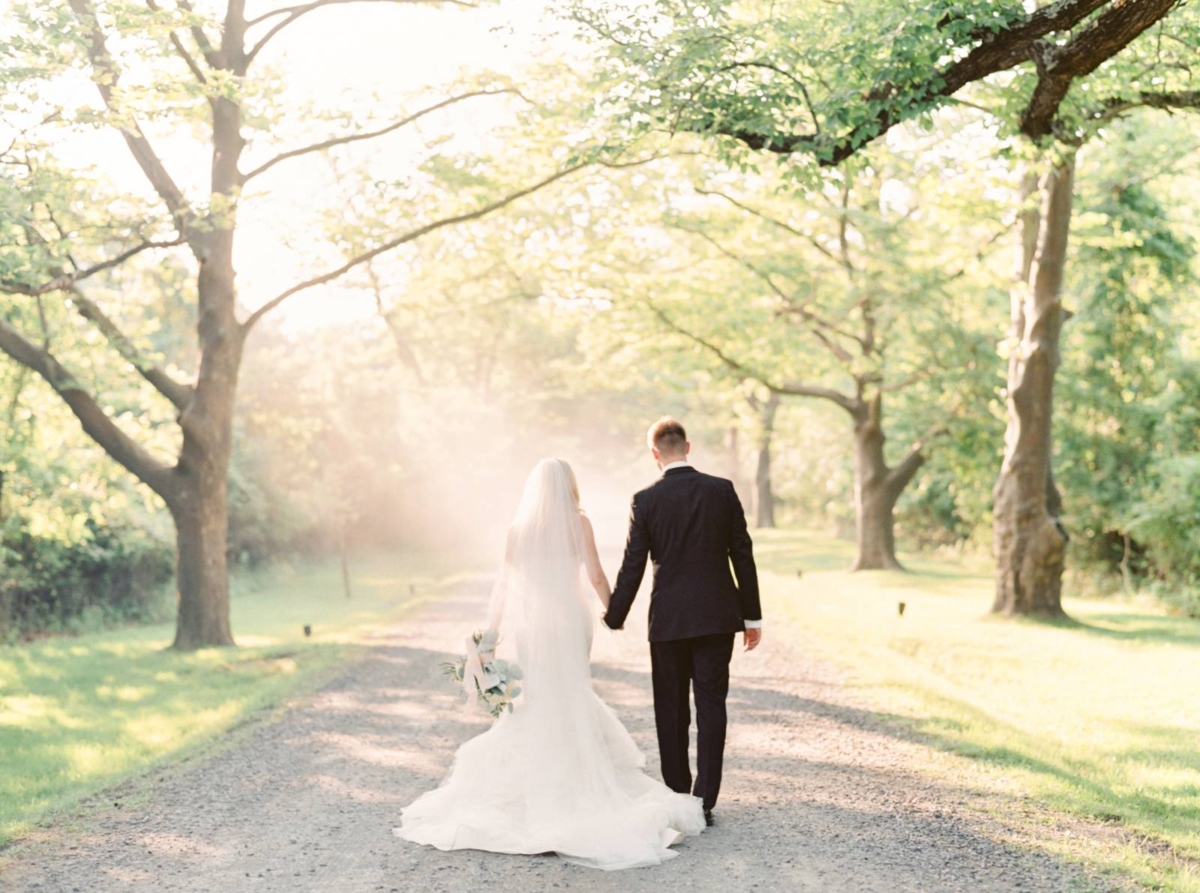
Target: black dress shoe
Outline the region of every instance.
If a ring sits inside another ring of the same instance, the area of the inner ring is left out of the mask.
[[[712,809],[704,809],[704,815],[707,827],[712,827],[715,823]]]

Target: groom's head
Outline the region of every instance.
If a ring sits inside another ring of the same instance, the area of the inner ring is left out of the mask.
[[[660,469],[674,462],[686,460],[690,449],[690,444],[687,440],[685,429],[678,421],[668,416],[664,416],[654,423],[648,431],[648,444]]]

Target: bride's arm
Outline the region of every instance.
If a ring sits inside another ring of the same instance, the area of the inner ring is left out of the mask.
[[[611,587],[601,564],[595,540],[593,528],[589,519],[585,515],[581,515],[581,519],[584,536],[584,561],[588,576],[603,606],[607,610],[611,597]]]

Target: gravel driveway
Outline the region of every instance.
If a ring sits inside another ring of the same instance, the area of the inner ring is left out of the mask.
[[[552,856],[520,857],[424,849],[392,837],[401,807],[440,781],[458,744],[485,728],[485,719],[464,713],[436,667],[483,615],[487,586],[480,580],[376,635],[365,660],[346,667],[329,685],[241,732],[234,742],[166,772],[129,782],[105,794],[70,821],[62,821],[3,853],[0,889],[7,891],[426,891],[510,893],[559,889],[635,892],[695,889],[733,891],[1054,891],[1110,889],[1106,882],[1047,856],[997,842],[975,794],[910,767],[942,759],[854,704],[832,669],[806,655],[794,633],[768,618],[764,645],[734,659],[725,781],[715,827],[678,847],[681,857],[657,867],[608,874],[567,864]],[[618,637],[598,629],[595,674],[598,691],[614,706],[648,756],[652,773],[658,775],[643,618]]]

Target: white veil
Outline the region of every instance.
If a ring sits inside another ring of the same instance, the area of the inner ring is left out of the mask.
[[[506,555],[492,591],[488,612],[486,645],[497,639],[515,646],[517,660],[526,674],[525,691],[537,690],[541,670],[556,674],[582,659],[584,672],[592,638],[592,615],[580,584],[584,550],[583,529],[573,475],[564,461],[552,458],[541,460],[530,473],[508,535]]]

